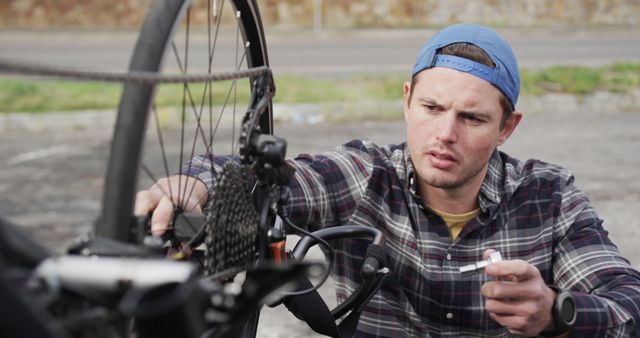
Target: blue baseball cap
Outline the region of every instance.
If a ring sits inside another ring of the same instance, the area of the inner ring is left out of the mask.
[[[508,43],[494,31],[481,25],[466,23],[462,23],[449,26],[436,33],[422,48],[412,71],[412,77],[423,70],[435,67],[446,67],[469,73],[488,81],[500,90],[510,101],[514,110],[519,95],[520,87],[520,81],[518,67],[516,58]],[[453,43],[470,43],[484,50],[490,57],[495,65],[495,68],[464,58],[450,55],[440,55],[436,53],[442,48]]]

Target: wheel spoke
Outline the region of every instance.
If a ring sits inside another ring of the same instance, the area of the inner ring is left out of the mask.
[[[181,118],[180,151],[178,167],[178,170],[180,170],[184,159],[184,139],[185,133],[186,111],[185,105],[186,105],[186,95],[188,84],[185,82],[183,92],[183,104]],[[185,42],[184,63],[184,72],[186,73],[188,70],[189,48],[190,37],[191,19],[191,11],[192,7],[190,6],[187,11],[186,16]],[[183,193],[182,194],[182,198],[178,197],[178,205],[183,205],[186,191],[182,193],[182,176],[178,176],[178,194]]]
[[[180,171],[186,156],[187,110],[191,110],[195,120],[195,130],[186,166],[187,171],[192,171],[197,141],[200,136],[206,154],[214,153],[212,147],[224,115],[232,102],[231,155],[236,154],[238,150],[236,139],[238,87],[237,78],[230,82],[224,101],[215,120],[214,117],[214,101],[213,86],[211,82],[205,82],[202,94],[197,101],[194,97],[191,86],[187,83],[183,84],[182,107],[180,114],[180,144],[178,164]],[[207,66],[209,75],[213,70],[213,62],[220,30],[221,12],[224,7],[224,1],[211,7],[211,0],[207,0],[207,46],[208,55]],[[189,69],[189,54],[191,17],[189,8],[186,19],[184,50],[182,58],[175,40],[171,40],[170,44],[175,61],[180,73],[187,74]],[[240,38],[240,31],[239,11],[236,15],[234,65],[235,71],[240,71],[246,58],[246,49],[239,46],[244,44]],[[152,109],[156,126],[156,132],[161,154],[165,177],[170,175],[165,145],[157,109],[154,103]],[[175,210],[186,208],[186,202],[190,200],[195,189],[195,180],[189,187],[180,176],[178,180],[178,202],[173,206]],[[205,134],[203,123],[204,104],[208,104],[208,138]],[[169,195],[173,194],[169,185]],[[215,31],[211,28],[215,23]],[[198,165],[202,167],[202,163]]]
[[[102,232],[118,239],[133,240],[124,229],[127,223],[126,218],[120,216],[131,204],[131,197],[137,189],[149,187],[149,180],[155,182],[159,178],[171,176],[177,162],[178,170],[203,171],[204,162],[191,161],[196,155],[205,154],[212,161],[214,153],[226,154],[231,150],[231,156],[237,156],[239,148],[238,140],[240,123],[245,110],[246,93],[251,91],[251,81],[238,83],[238,79],[230,79],[223,82],[205,82],[201,87],[184,82],[181,92],[169,92],[166,97],[153,98],[157,88],[151,85],[138,85],[145,96],[126,88],[130,95],[121,101],[119,117],[136,118],[136,126],[121,133],[114,134],[114,140],[138,140],[147,138],[144,147],[125,141],[111,157],[108,170],[109,182],[105,188],[104,201],[117,201],[113,203],[104,202],[103,214],[105,221],[100,220],[97,228],[106,229],[113,228],[117,231],[106,230]],[[161,73],[161,61],[168,56],[175,60],[167,60],[173,69],[185,75],[206,71],[210,74],[222,67],[234,68],[235,73],[246,68],[268,66],[262,29],[254,0],[232,0],[230,4],[217,0],[201,0],[197,1],[181,0],[171,0],[153,5],[142,29],[132,60],[136,59],[134,70],[142,70]],[[175,184],[161,187],[163,195],[172,196],[173,209],[183,212],[191,212],[196,203],[187,203],[195,196],[196,181],[180,177]],[[181,126],[166,124],[165,113],[170,113],[174,122],[174,111]],[[175,104],[176,108],[165,107],[164,98],[170,104],[175,95],[182,101]],[[120,184],[124,177],[129,177],[129,185]],[[136,176],[144,179],[144,183],[135,183]],[[271,125],[264,125],[264,130],[270,133]],[[155,123],[154,127],[150,125],[146,133],[148,123]],[[199,16],[206,10],[207,17]]]
[[[152,104],[152,111],[156,127],[156,131],[162,157],[163,164],[165,176],[169,177],[170,175],[168,162],[164,145],[164,139],[162,136],[160,121],[158,115],[156,104]],[[171,198],[172,195],[173,197],[172,188],[170,184],[168,186],[169,194],[163,193],[163,195],[168,196],[173,205],[173,201]],[[144,172],[148,172],[148,167],[142,163]],[[155,182],[157,180],[150,176],[149,177]],[[176,208],[175,203],[173,207],[174,211]]]

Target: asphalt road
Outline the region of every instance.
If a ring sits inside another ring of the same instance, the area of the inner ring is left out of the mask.
[[[99,211],[104,171],[112,129],[102,126],[90,127],[73,125],[81,115],[67,115],[66,123],[34,131],[5,129],[0,137],[0,214],[8,217],[25,228],[36,238],[56,252],[61,252],[75,237],[89,230]],[[640,268],[640,248],[637,244],[640,233],[640,222],[636,216],[640,198],[640,180],[636,179],[640,158],[636,153],[640,146],[640,112],[623,112],[607,114],[595,111],[527,115],[517,131],[503,149],[520,158],[538,158],[563,165],[575,172],[577,184],[590,195],[593,203],[604,219],[611,237],[635,267]],[[312,34],[273,34],[268,40],[274,72],[288,72],[338,74],[354,71],[407,71],[427,33],[411,30],[407,31],[374,31],[316,36]],[[83,32],[29,33],[2,31],[0,35],[0,57],[95,69],[124,70],[136,35],[126,32],[93,33]],[[618,61],[640,61],[640,33],[636,31],[545,32],[505,32],[525,67],[536,67],[554,64],[602,64]],[[327,150],[354,137],[366,137],[382,144],[403,141],[404,131],[402,122],[368,122],[364,123],[333,125],[326,124],[306,125],[289,123],[275,126],[276,133],[289,140],[289,154]],[[265,311],[260,337],[291,337],[310,336],[309,330],[286,313],[278,309]],[[169,143],[177,138],[177,131],[169,129],[165,137]]]
[[[409,71],[421,46],[435,31],[426,29],[399,30],[328,31],[324,33],[267,31],[267,43],[271,65],[275,73],[324,74],[342,74],[352,72],[364,72]],[[125,71],[136,39],[136,33],[123,31],[84,31],[18,32],[5,30],[0,33],[0,57],[18,60],[96,70]],[[640,62],[640,30],[632,28],[617,29],[563,30],[500,30],[511,44],[519,60],[521,67],[532,68],[560,64],[583,65],[598,65],[624,61]],[[232,70],[235,50],[234,35],[223,35],[217,48],[216,65],[219,70]],[[207,48],[206,35],[194,31],[190,43],[191,53],[205,52]],[[168,64],[167,70],[176,70],[173,66]]]
[[[3,160],[0,164],[0,214],[8,217],[24,227],[37,239],[59,253],[76,236],[89,230],[99,210],[103,174],[111,131],[107,128],[74,129],[71,123],[68,128],[59,128],[35,132],[6,130],[1,136],[0,153]],[[586,112],[528,115],[503,149],[519,158],[539,158],[565,166],[575,172],[577,184],[590,195],[591,200],[604,219],[611,238],[635,267],[640,268],[640,248],[637,244],[640,233],[640,221],[637,216],[637,207],[640,203],[640,181],[636,178],[640,160],[636,150],[640,148],[640,113],[625,112],[609,114]],[[403,123],[399,121],[333,125],[327,124],[308,125],[292,124],[280,124],[275,127],[276,133],[287,138],[291,155],[303,152],[317,152],[329,149],[352,138],[365,136],[381,144],[400,142],[404,137]],[[309,329],[279,308],[264,311],[259,337],[290,337],[311,336]],[[164,136],[167,143],[174,143],[178,136],[177,130],[168,130]],[[228,135],[230,130],[222,130],[220,135]],[[326,288],[324,294],[331,295],[331,288]]]

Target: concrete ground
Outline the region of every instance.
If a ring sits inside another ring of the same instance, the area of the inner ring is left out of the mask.
[[[55,252],[62,252],[75,237],[89,231],[99,212],[104,173],[112,130],[113,112],[106,111],[36,115],[4,115],[0,117],[0,213],[24,227],[34,237]],[[503,149],[516,157],[541,159],[565,166],[575,172],[577,184],[587,192],[602,217],[613,241],[636,268],[640,268],[640,221],[636,215],[640,199],[640,181],[636,178],[640,161],[637,151],[640,147],[640,96],[632,96],[524,98],[519,104],[526,114],[522,124]],[[269,36],[271,62],[275,72],[308,73],[314,74],[408,70],[427,32],[415,31],[379,31],[338,36]],[[533,68],[558,64],[598,65],[623,61],[638,62],[639,32],[633,31],[545,32],[537,34],[506,32],[524,67]],[[109,33],[98,38],[91,34],[71,34],[55,39],[51,34],[13,33],[3,32],[0,36],[0,57],[92,69],[125,70],[135,35]],[[282,107],[283,123],[275,125],[275,132],[289,141],[289,154],[327,150],[352,138],[367,137],[381,144],[400,142],[404,139],[403,121],[385,122],[374,121],[338,124],[328,124],[312,112],[318,107]],[[258,337],[316,337],[307,327],[281,308],[264,310]],[[169,144],[178,137],[178,132],[170,128],[165,133]],[[321,291],[330,299],[332,292],[330,284]],[[221,130],[222,134],[230,135],[229,130]]]
[[[0,214],[8,217],[24,227],[36,238],[56,252],[61,252],[74,237],[89,230],[99,210],[102,182],[111,133],[110,128],[79,126],[68,123],[66,127],[47,128],[43,126],[38,131],[21,128],[4,128],[0,144]],[[502,149],[520,158],[539,158],[565,166],[575,172],[577,184],[589,194],[593,203],[603,218],[612,239],[635,267],[640,268],[640,248],[637,244],[640,234],[640,220],[636,217],[637,207],[640,203],[640,181],[636,178],[640,160],[637,151],[640,147],[640,112],[601,113],[597,111],[557,112],[526,115],[519,128]],[[352,138],[365,137],[382,144],[402,141],[404,137],[404,122],[372,122],[339,124],[340,125],[282,123],[275,126],[276,133],[288,140],[290,156],[302,152],[316,152],[329,149]],[[264,310],[259,337],[290,337],[313,336],[312,331],[281,308]],[[176,130],[168,130],[165,137],[169,141],[177,137]],[[68,115],[70,121],[81,120],[81,115]],[[330,296],[333,290],[329,287],[324,289],[324,294]]]

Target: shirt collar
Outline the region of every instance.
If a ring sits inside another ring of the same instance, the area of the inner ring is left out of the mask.
[[[405,142],[404,151],[404,159],[406,166],[406,176],[407,178],[406,183],[410,193],[411,193],[412,197],[422,200],[421,199],[418,192],[418,187],[417,180],[414,169],[406,143]]]
[[[490,159],[487,172],[479,193],[478,200],[479,206],[483,213],[488,211],[497,209],[502,200],[502,193],[504,189],[504,164],[499,151],[495,150]],[[408,149],[405,143],[404,156],[405,158],[407,179],[406,183],[412,196],[415,198],[421,199],[418,192],[418,185],[414,167],[411,160]]]
[[[489,209],[496,208],[501,203],[504,184],[504,164],[499,151],[496,149],[489,160],[487,172],[479,193],[478,199],[479,205],[483,212],[485,212]]]

